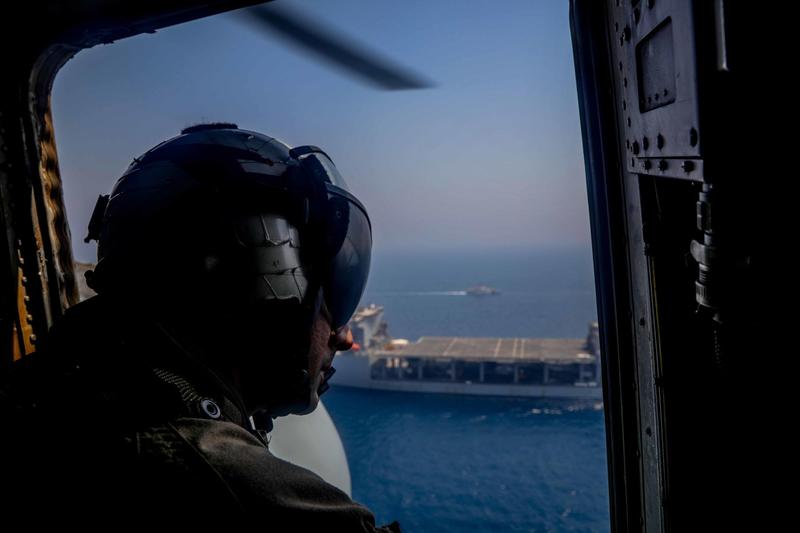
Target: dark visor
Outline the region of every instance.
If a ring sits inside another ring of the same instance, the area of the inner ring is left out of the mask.
[[[370,266],[372,241],[370,221],[361,203],[345,190],[327,183],[331,228],[328,244],[328,251],[331,258],[323,286],[323,293],[326,305],[332,316],[332,328],[336,329],[347,324],[357,308],[366,285]]]

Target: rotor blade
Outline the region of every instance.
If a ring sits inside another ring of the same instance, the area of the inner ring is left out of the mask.
[[[417,89],[430,87],[431,83],[401,67],[397,66],[332,30],[312,21],[306,16],[291,12],[284,8],[278,9],[274,5],[266,6],[262,5],[242,11],[243,15],[260,26],[275,32],[280,36],[340,68],[358,76],[382,89],[391,90]]]

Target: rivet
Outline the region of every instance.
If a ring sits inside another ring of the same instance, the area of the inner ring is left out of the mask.
[[[646,136],[644,137],[643,138],[643,142],[642,140],[643,148],[644,150],[648,150],[649,146],[649,140]]]
[[[638,155],[640,151],[640,146],[638,142],[639,141],[634,141],[633,146],[633,153],[636,155]]]
[[[688,161],[683,161],[682,165],[681,163],[681,167],[686,173],[690,172],[695,169],[695,165],[693,161],[686,160]]]
[[[696,129],[695,128],[691,128],[689,134],[689,141],[691,146],[693,147],[697,145],[698,141],[698,133]]]
[[[37,339],[36,335],[34,334],[33,334],[29,336],[29,341],[32,343],[36,343]]]
[[[668,167],[668,164],[666,160],[660,160],[659,165],[659,170],[664,171],[666,171]]]
[[[652,164],[650,160],[645,160],[643,163],[645,170],[649,170],[652,168]]]
[[[665,143],[664,138],[661,134],[658,134],[657,137],[656,141],[657,143],[657,147],[659,150],[663,149]]]

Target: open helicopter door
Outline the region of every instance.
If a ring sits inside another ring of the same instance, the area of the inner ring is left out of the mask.
[[[602,345],[612,531],[721,531],[750,527],[769,531],[765,523],[775,518],[780,484],[768,475],[780,459],[768,414],[783,408],[775,393],[782,388],[779,372],[769,370],[776,363],[785,369],[789,329],[781,326],[788,315],[780,310],[791,277],[780,276],[783,253],[768,240],[789,242],[781,219],[788,214],[769,179],[787,174],[777,157],[776,113],[768,107],[781,83],[766,83],[765,72],[778,77],[788,68],[769,69],[769,59],[782,54],[777,38],[787,29],[773,11],[731,1],[647,0],[571,0],[571,21],[584,143]]]

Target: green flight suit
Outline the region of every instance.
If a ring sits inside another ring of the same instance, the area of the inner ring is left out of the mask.
[[[378,528],[370,511],[310,471],[273,456],[262,436],[252,429],[239,396],[207,368],[174,345],[141,315],[124,310],[98,296],[74,306],[53,328],[41,352],[17,362],[2,387],[5,396],[0,398],[6,430],[1,442],[3,467],[2,500],[10,511],[28,516],[25,525],[46,522],[100,526],[176,524],[205,528],[216,523],[254,525],[266,531],[400,532],[397,522]]]

